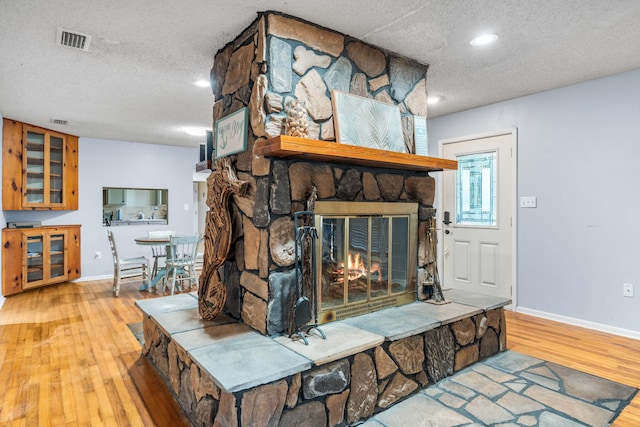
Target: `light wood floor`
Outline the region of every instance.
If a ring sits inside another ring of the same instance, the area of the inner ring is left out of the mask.
[[[137,290],[137,284],[123,284],[119,298],[112,297],[110,280],[78,283],[68,283],[35,290],[7,298],[0,312],[0,426],[188,426],[188,422],[158,376],[145,359],[140,357],[140,346],[126,325],[141,321],[141,314],[134,304],[134,300],[158,296]],[[640,341],[632,340],[557,323],[521,314],[507,312],[508,348],[632,386],[640,388]],[[616,421],[617,426],[640,426],[640,395],[636,397]]]
[[[188,422],[149,363],[140,356],[141,348],[126,324],[142,321],[141,313],[134,305],[135,300],[157,296],[137,290],[139,283],[123,283],[118,299],[112,296],[110,280],[78,283],[68,283],[42,288],[7,298],[0,312],[0,389],[3,393],[0,414],[0,426],[189,426]]]
[[[556,363],[640,389],[640,341],[568,325],[518,313],[506,312],[507,324],[507,347],[511,350]],[[612,426],[640,427],[640,394],[637,394]]]

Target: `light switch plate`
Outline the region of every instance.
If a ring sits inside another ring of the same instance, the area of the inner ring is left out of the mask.
[[[537,197],[535,196],[524,196],[520,197],[520,207],[523,208],[536,208],[537,206]]]

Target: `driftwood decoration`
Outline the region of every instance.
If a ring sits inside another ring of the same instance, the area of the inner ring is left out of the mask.
[[[224,158],[216,162],[216,170],[207,178],[207,204],[210,209],[207,215],[204,242],[204,256],[202,273],[199,280],[198,297],[199,314],[203,320],[212,320],[221,313],[226,301],[226,286],[220,279],[218,269],[224,264],[230,248],[232,236],[232,226],[229,208],[229,198],[233,193],[243,196],[247,189],[247,182],[239,180],[231,166],[229,158]]]

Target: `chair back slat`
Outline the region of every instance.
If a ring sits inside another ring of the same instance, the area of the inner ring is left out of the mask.
[[[176,281],[187,281],[191,284],[197,285],[197,274],[195,268],[198,246],[201,240],[199,235],[191,236],[175,236],[171,237],[170,244],[167,250],[168,252],[166,262],[166,266],[171,272],[172,279],[171,288],[171,293],[173,294]]]
[[[112,255],[114,266],[117,266],[119,261],[118,260],[118,255],[115,240],[113,234],[111,230],[107,230],[108,238]]]
[[[141,276],[143,281],[148,287],[149,283],[149,269],[148,260],[146,257],[142,256],[131,258],[119,258],[114,235],[111,230],[107,230],[107,234],[113,259],[114,271],[114,277],[113,292],[115,296],[119,295],[121,279],[130,277]]]
[[[171,252],[170,257],[172,262],[195,262],[198,244],[201,236],[195,235],[193,236],[187,236],[171,237]]]
[[[148,237],[153,238],[160,238],[171,237],[175,235],[175,232],[172,230],[149,230],[148,233]]]

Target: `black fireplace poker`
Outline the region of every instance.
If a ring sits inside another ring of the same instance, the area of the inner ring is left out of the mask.
[[[314,329],[318,331],[322,338],[326,340],[326,336],[322,330],[318,327],[317,312],[317,303],[311,302],[305,291],[305,279],[309,279],[311,283],[307,288],[315,302],[316,290],[316,274],[315,270],[316,256],[316,241],[318,237],[317,229],[314,225],[314,213],[311,211],[299,211],[294,213],[295,235],[295,257],[296,291],[293,318],[293,324],[294,328],[289,337],[296,335],[300,337],[307,346],[308,341],[304,334],[309,334],[310,330]],[[313,317],[313,323],[309,323]]]
[[[440,282],[437,266],[437,249],[436,226],[436,221],[434,217],[429,219],[427,237],[433,259],[431,263],[432,265],[432,270],[427,273],[427,279],[422,284],[423,288],[423,292],[427,297],[426,302],[437,304],[446,304],[450,302],[445,299]],[[448,214],[445,219],[448,220]]]

